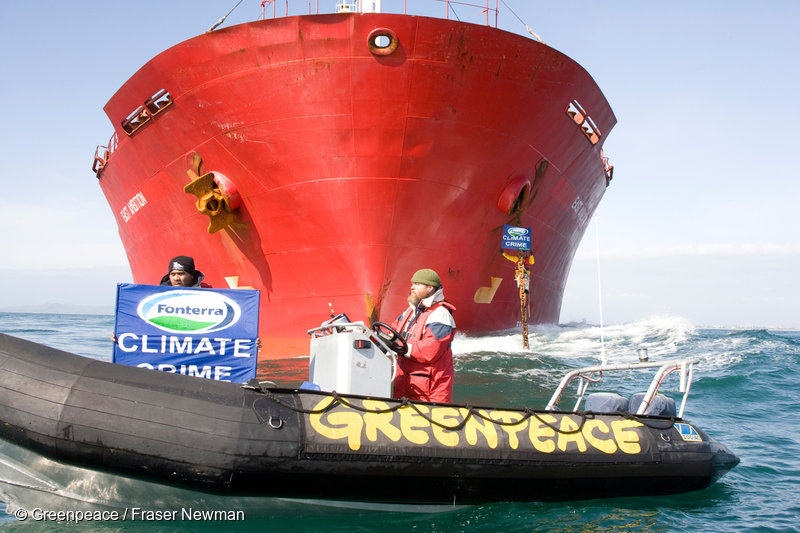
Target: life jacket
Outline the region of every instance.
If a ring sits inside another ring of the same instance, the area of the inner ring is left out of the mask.
[[[413,320],[413,324],[411,324],[410,329],[405,336],[408,341],[412,341],[412,339],[421,340],[424,333],[424,329],[428,318],[437,308],[444,306],[451,314],[457,309],[453,305],[445,300],[441,300],[432,304],[432,305],[423,311],[414,319],[415,314],[414,310],[410,309],[407,316],[400,327],[397,331],[403,334],[407,327],[409,321]],[[438,335],[434,332],[435,335],[438,339]]]
[[[398,371],[395,383],[394,398],[408,397],[413,400],[431,401],[448,403],[452,401],[452,396],[454,373],[452,357],[451,341],[456,327],[436,321],[428,324],[428,318],[442,307],[452,312],[456,307],[442,299],[423,311],[414,320],[415,310],[410,308],[395,322],[397,331],[402,334],[407,327],[410,331],[405,336],[410,346],[408,357],[398,357]],[[429,338],[422,348],[419,344],[425,336],[426,327],[434,339]]]

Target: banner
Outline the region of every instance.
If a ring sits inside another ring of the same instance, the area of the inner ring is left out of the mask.
[[[223,381],[245,383],[256,375],[259,300],[260,294],[257,290],[194,288],[124,284],[118,284],[115,332],[116,340],[113,359],[115,363],[159,370]]]
[[[517,250],[531,251],[531,228],[516,227],[506,224],[504,227],[501,248]]]

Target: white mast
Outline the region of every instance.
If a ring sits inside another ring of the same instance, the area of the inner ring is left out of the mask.
[[[599,245],[599,232],[598,227],[597,216],[595,213],[596,246],[597,258],[598,284],[600,315],[600,325],[601,347],[601,365],[608,365],[608,360],[605,352],[604,345],[603,319],[602,300],[602,296],[601,283],[600,268]]]

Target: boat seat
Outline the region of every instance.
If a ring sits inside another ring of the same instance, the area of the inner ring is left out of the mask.
[[[615,393],[593,393],[586,397],[585,406],[585,411],[608,413],[620,411],[623,412],[627,411],[629,403],[627,399]]]
[[[657,394],[652,400],[650,404],[643,414],[647,415],[668,416],[676,416],[677,411],[676,406],[676,402],[671,398],[661,394]],[[632,415],[636,413],[646,393],[636,393],[631,398],[629,405],[629,411]]]

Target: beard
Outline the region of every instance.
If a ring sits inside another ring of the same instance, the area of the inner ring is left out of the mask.
[[[417,295],[413,292],[410,292],[408,296],[408,302],[411,306],[416,308],[418,306],[422,299]]]

